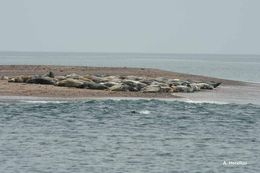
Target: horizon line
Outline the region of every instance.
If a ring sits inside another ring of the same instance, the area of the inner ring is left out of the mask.
[[[56,51],[27,51],[21,50],[23,51],[17,50],[0,50],[0,53],[64,53],[79,54],[83,53],[90,54],[143,54],[160,55],[162,54],[167,55],[222,55],[239,56],[244,56],[242,55],[251,56],[260,56],[260,54],[255,54],[245,53],[241,54],[233,53],[170,53],[164,52],[166,53],[154,52],[149,52],[151,53],[145,52],[115,52],[111,51],[111,52],[102,51],[98,52],[92,51]]]

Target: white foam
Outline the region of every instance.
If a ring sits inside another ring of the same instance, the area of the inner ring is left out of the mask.
[[[151,112],[147,110],[143,110],[138,113],[142,114],[146,114],[147,115],[151,113]]]
[[[30,103],[44,104],[53,103],[66,103],[66,101],[53,101],[39,100],[24,100],[21,102]]]
[[[218,104],[222,104],[220,105],[227,104],[231,104],[227,102],[216,101],[202,100],[194,100],[186,99],[184,100],[180,100],[180,101],[188,103],[195,103],[199,104],[203,103]]]

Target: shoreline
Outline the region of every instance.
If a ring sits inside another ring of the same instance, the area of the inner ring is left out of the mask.
[[[0,104],[3,103],[29,103],[42,104],[53,103],[55,104],[73,102],[79,102],[98,101],[110,101],[108,100],[115,101],[157,101],[176,102],[181,102],[199,104],[207,103],[210,104],[218,104],[222,105],[227,104],[232,104],[232,103],[220,101],[207,101],[203,100],[199,101],[195,101],[185,98],[162,98],[134,97],[95,97],[75,98],[63,98],[43,97],[37,97],[31,96],[33,97],[27,96],[0,96]]]
[[[258,90],[259,86],[258,84],[222,79],[211,77],[178,73],[167,71],[147,68],[105,67],[92,67],[74,66],[30,65],[0,65],[0,76],[6,76],[11,77],[19,75],[43,75],[52,70],[56,75],[62,75],[74,73],[79,74],[97,74],[120,75],[131,75],[147,77],[166,77],[174,79],[187,79],[203,81],[213,81],[222,82],[221,86],[213,90],[202,91],[194,93],[148,93],[124,91],[113,91],[95,90],[72,88],[52,86],[50,85],[30,84],[20,83],[10,83],[5,80],[0,80],[0,99],[4,97],[18,97],[16,98],[25,97],[34,97],[43,99],[48,98],[59,100],[81,100],[101,98],[104,99],[132,98],[143,99],[188,99],[199,100],[199,98],[212,97],[213,94],[216,97],[229,97],[234,98],[234,95],[230,95],[230,89],[239,91],[248,90],[249,87],[255,85],[254,89]],[[240,93],[232,93],[239,97]]]

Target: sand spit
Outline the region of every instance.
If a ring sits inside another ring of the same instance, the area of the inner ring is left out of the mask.
[[[246,83],[235,81],[214,78],[203,76],[185,74],[166,71],[156,69],[142,68],[123,68],[101,67],[58,66],[34,65],[4,65],[0,67],[0,76],[5,76],[9,79],[13,77],[24,75],[24,76],[28,76],[43,75],[52,72],[57,76],[65,76],[71,74],[83,75],[108,76],[136,76],[141,78],[166,79],[178,79],[182,81],[208,81],[221,82],[223,86],[241,86],[246,85]],[[177,98],[182,97],[172,92],[173,93],[165,92],[143,92],[121,91],[115,91],[107,89],[105,90],[87,89],[83,89],[67,87],[61,87],[53,85],[48,85],[21,83],[16,83],[8,82],[8,80],[0,80],[0,96],[25,96],[44,97],[67,98],[80,98],[103,97],[135,97],[140,98]],[[187,93],[192,95],[194,93]],[[206,92],[212,92],[210,90]]]

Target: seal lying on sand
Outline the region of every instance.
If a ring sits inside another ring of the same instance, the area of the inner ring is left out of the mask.
[[[11,78],[9,78],[9,82],[25,83],[32,84],[36,84],[53,85],[61,87],[66,87],[79,88],[100,90],[119,91],[141,92],[146,93],[161,93],[184,92],[196,92],[204,89],[211,90],[219,86],[222,82],[208,81],[198,81],[194,82],[190,80],[170,79],[164,77],[150,78],[152,77],[129,76],[114,76],[102,74],[96,75],[87,74],[83,76],[74,73],[62,76],[55,76],[53,72],[49,72],[45,75],[23,76],[18,76]]]

